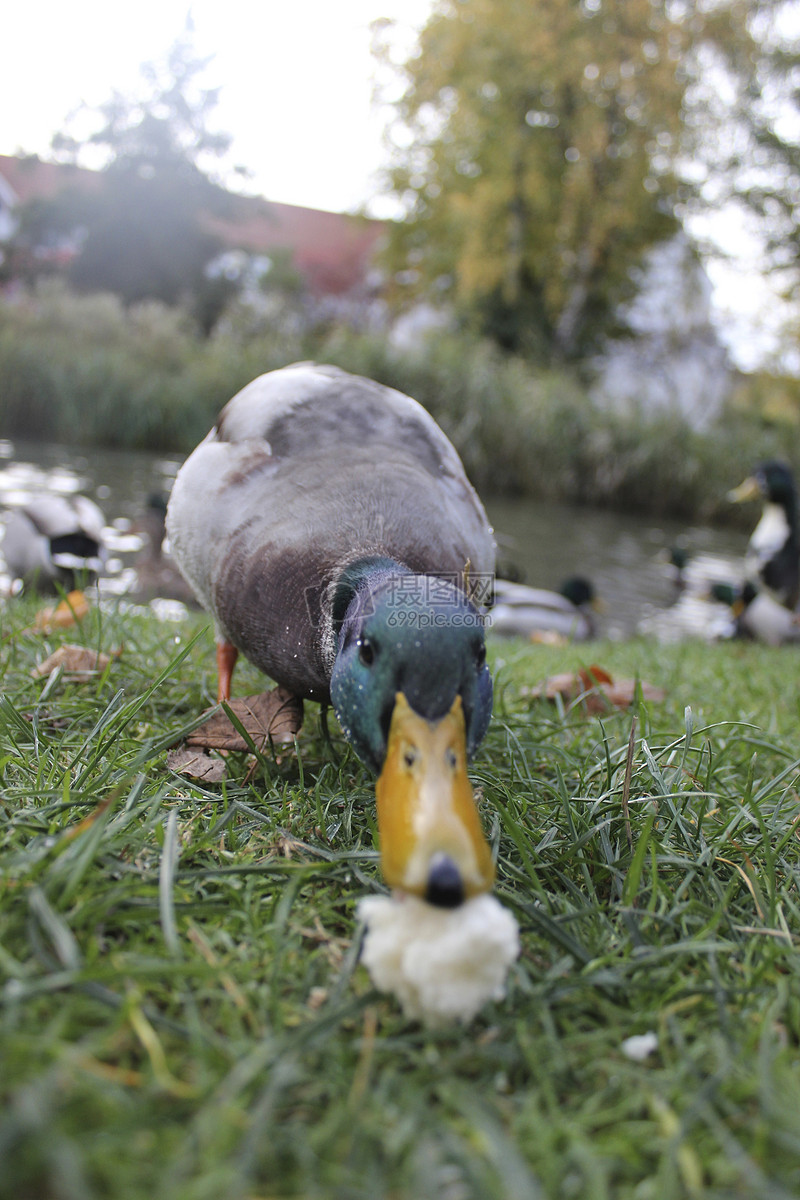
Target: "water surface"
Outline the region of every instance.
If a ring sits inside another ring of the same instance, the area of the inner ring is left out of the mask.
[[[665,561],[672,546],[682,545],[716,577],[738,579],[747,536],[739,532],[700,525],[692,526],[633,513],[599,511],[531,500],[483,497],[498,540],[500,564],[533,586],[557,589],[569,575],[581,574],[591,579],[605,606],[600,629],[614,638],[631,635],[641,621],[667,609],[676,599],[674,577]],[[38,491],[50,490],[67,495],[82,492],[96,501],[106,514],[112,561],[112,585],[142,544],[130,534],[130,527],[144,511],[149,495],[168,495],[182,456],[69,447],[56,444],[0,441],[0,508],[21,504]]]

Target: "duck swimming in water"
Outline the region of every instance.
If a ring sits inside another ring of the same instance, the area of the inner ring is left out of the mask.
[[[53,493],[43,493],[8,511],[5,517],[5,529],[0,549],[11,577],[21,581],[24,588],[45,593],[74,590],[78,585],[93,581],[102,570],[105,562],[104,534],[105,518],[99,507],[86,496],[64,496]]]
[[[777,460],[769,460],[761,465],[735,489],[728,494],[729,501],[738,502],[759,498],[763,500],[762,515],[750,539],[745,558],[745,574],[759,591],[765,591],[787,609],[796,610],[800,597],[800,531],[797,493],[792,472],[788,465]]]
[[[780,604],[765,592],[759,593],[751,581],[747,580],[741,587],[723,583],[715,583],[711,590],[712,598],[728,605],[730,610],[730,619],[727,629],[722,629],[721,636],[751,639],[768,645],[777,646],[800,641],[800,626],[795,613]]]
[[[135,562],[131,584],[125,594],[140,604],[164,599],[178,601],[188,606],[197,607],[197,601],[192,589],[176,566],[171,556],[165,549],[167,500],[161,493],[152,493],[148,498],[143,512],[133,526],[132,531],[143,537],[145,543]]]
[[[491,888],[495,868],[480,826],[466,767],[488,728],[492,705],[492,680],[486,663],[483,618],[471,596],[491,582],[495,554],[492,530],[454,448],[427,412],[409,396],[333,367],[301,362],[256,378],[226,405],[213,429],[180,469],[169,501],[167,530],[174,559],[217,625],[219,697],[227,697],[238,652],[298,697],[332,704],[345,736],[359,756],[376,774],[383,872],[388,884],[447,908]]]
[[[600,607],[593,583],[582,577],[576,576],[565,580],[558,592],[541,589],[500,579],[495,582],[494,603],[489,615],[489,625],[494,633],[507,636],[523,636],[534,640],[552,635],[571,641],[583,641],[595,637],[597,632],[595,614]]]

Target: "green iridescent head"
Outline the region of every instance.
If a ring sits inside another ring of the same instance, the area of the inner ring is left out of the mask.
[[[340,614],[337,654],[331,680],[332,703],[346,736],[362,760],[378,773],[385,759],[389,727],[397,693],[402,693],[414,711],[429,721],[439,720],[449,711],[457,695],[461,697],[465,719],[467,755],[471,757],[488,729],[492,706],[492,683],[486,660],[483,617],[453,581],[440,577],[417,575],[391,560],[375,559],[350,568],[334,604],[334,615]]]

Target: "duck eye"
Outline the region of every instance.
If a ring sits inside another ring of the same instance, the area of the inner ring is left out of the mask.
[[[359,649],[359,658],[362,664],[366,666],[370,666],[374,662],[375,652],[372,644],[367,638],[361,638],[358,643]]]
[[[475,656],[478,667],[482,667],[486,660],[486,645],[482,642],[477,645],[475,652]]]
[[[404,749],[403,756],[404,764],[409,770],[413,767],[418,757],[418,753],[415,747],[408,746]]]
[[[455,770],[458,764],[456,752],[452,748],[448,748],[445,755],[446,764],[451,770]]]

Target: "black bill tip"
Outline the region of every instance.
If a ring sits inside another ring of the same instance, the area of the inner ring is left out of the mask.
[[[464,882],[456,863],[447,855],[442,853],[434,856],[431,862],[425,894],[425,901],[437,907],[451,909],[460,906],[465,900]]]

